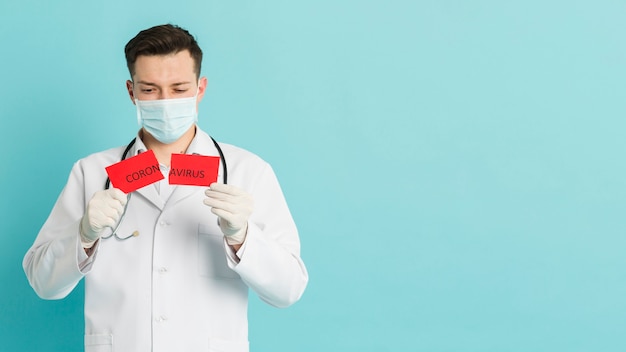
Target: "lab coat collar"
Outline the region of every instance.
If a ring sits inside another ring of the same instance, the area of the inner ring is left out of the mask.
[[[213,156],[219,156],[219,154],[209,135],[198,127],[196,127],[196,133],[186,152],[188,154],[195,154]]]
[[[196,126],[196,133],[189,146],[187,149],[186,154],[196,154],[212,156],[220,156],[212,141],[210,136],[205,132]],[[142,134],[140,129],[137,135],[135,144],[129,153],[129,155],[134,156],[141,153],[146,151],[147,149],[141,138]]]
[[[196,126],[196,133],[192,141],[187,149],[186,154],[195,154],[211,156],[220,156],[209,135]],[[191,186],[176,186],[167,202],[170,206],[175,204],[179,201],[197,192],[204,191],[205,187]],[[152,203],[162,211],[166,205],[153,186],[147,186],[135,191]],[[147,149],[141,138],[141,129],[137,135],[136,141],[133,147],[129,153],[130,157],[146,151]],[[223,167],[220,160],[218,175],[218,182],[223,180]]]

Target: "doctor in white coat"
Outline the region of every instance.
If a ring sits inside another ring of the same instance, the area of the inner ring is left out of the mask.
[[[23,266],[31,286],[43,299],[60,299],[69,294],[81,279],[85,278],[85,351],[248,351],[247,299],[250,288],[264,301],[276,307],[288,307],[300,298],[308,282],[308,274],[301,259],[298,233],[272,168],[256,155],[235,146],[214,143],[210,137],[196,126],[197,106],[206,91],[207,79],[200,76],[202,53],[195,40],[185,29],[172,25],[161,25],[142,31],[125,46],[126,57],[132,80],[127,81],[127,91],[137,108],[140,127],[135,143],[128,149],[127,158],[152,149],[165,179],[132,192],[130,197],[114,187],[104,189],[107,178],[105,167],[119,162],[126,148],[120,147],[97,153],[80,160],[74,165],[66,185],[32,246],[24,257]],[[223,184],[223,162],[217,182],[208,187],[174,186],[167,183],[171,154],[180,153],[218,156],[220,146],[227,164],[228,184]],[[109,236],[113,227],[119,223],[115,236]]]

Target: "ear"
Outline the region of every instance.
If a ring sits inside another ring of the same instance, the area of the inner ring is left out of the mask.
[[[130,98],[133,103],[134,105],[135,103],[135,99],[133,89],[133,83],[131,80],[127,80],[126,83],[126,87]]]
[[[198,82],[198,93],[197,102],[199,103],[202,99],[206,90],[208,83],[208,79],[205,77],[201,77]]]

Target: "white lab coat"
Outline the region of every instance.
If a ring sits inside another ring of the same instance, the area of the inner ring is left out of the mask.
[[[166,203],[162,200],[154,185],[147,186],[133,193],[118,232],[122,237],[138,230],[139,236],[123,241],[112,238],[100,240],[91,256],[87,257],[79,242],[79,224],[89,201],[94,193],[104,188],[106,177],[104,168],[119,161],[125,147],[116,148],[91,155],[78,161],[72,169],[68,182],[32,246],[25,256],[23,266],[30,283],[39,296],[46,299],[60,299],[69,294],[81,279],[85,276],[85,351],[248,351],[247,302],[248,287],[256,292],[261,299],[275,307],[287,307],[300,298],[308,282],[308,275],[300,256],[300,244],[296,228],[274,173],[270,166],[254,154],[227,144],[221,144],[228,168],[228,183],[244,190],[252,195],[256,207],[249,221],[246,241],[236,255],[224,241],[215,216],[203,203],[205,187],[177,186]],[[209,136],[199,129],[186,153],[219,156]],[[145,147],[139,138],[128,156],[135,155]]]

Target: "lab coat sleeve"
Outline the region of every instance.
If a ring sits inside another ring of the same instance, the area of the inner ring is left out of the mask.
[[[93,257],[88,257],[80,244],[79,231],[79,224],[84,212],[84,191],[83,174],[80,164],[76,163],[73,168],[68,181],[66,185],[56,202],[51,213],[40,231],[33,245],[26,254],[23,261],[23,267],[30,284],[40,297],[46,299],[61,299],[68,295],[90,269]]]
[[[278,307],[287,307],[299,300],[305,290],[308,280],[308,274],[304,264],[300,257],[300,243],[296,226],[293,220],[276,177],[270,166],[266,164],[265,168],[257,175],[258,180],[252,192],[255,204],[254,210],[248,223],[248,230],[245,242],[238,252],[238,257],[231,252],[227,255],[229,267],[238,273],[243,281],[264,301],[271,305]]]

